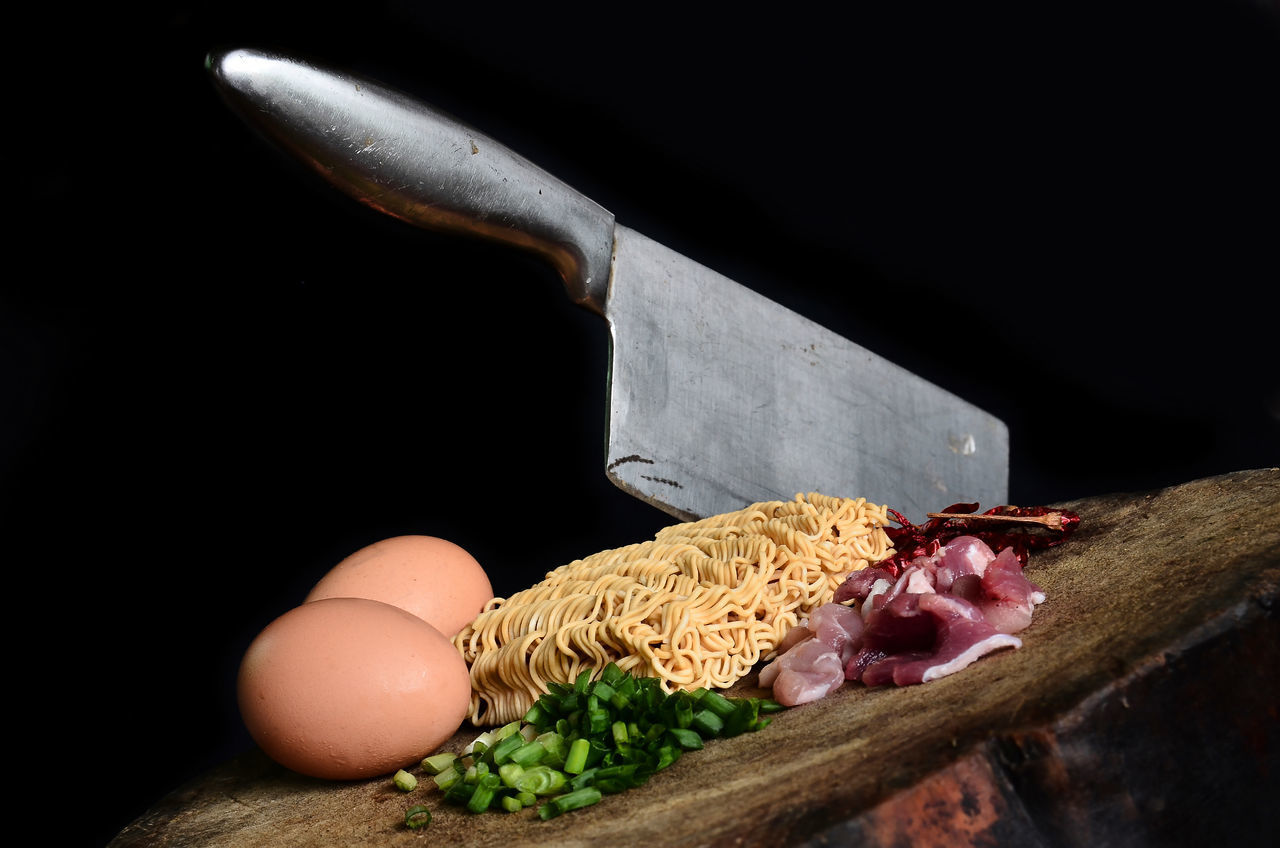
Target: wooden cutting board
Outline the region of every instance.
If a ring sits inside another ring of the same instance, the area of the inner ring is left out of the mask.
[[[306,779],[278,767],[254,749],[171,793],[117,835],[108,848],[306,846],[584,846],[903,845],[1101,846],[1106,845],[1277,844],[1280,791],[1280,635],[1276,603],[1280,569],[1280,468],[1237,472],[1149,493],[1109,495],[1056,505],[1080,513],[1080,529],[1062,546],[1032,554],[1027,574],[1048,593],[1019,649],[990,655],[956,675],[916,687],[868,689],[851,683],[827,699],[785,711],[763,732],[710,743],[635,789],[544,823],[532,811],[473,815],[444,804],[423,786],[405,795],[384,779],[341,784]],[[417,802],[432,806],[432,825],[414,832],[403,826],[404,809]],[[466,728],[445,747],[456,751],[478,731]],[[736,687],[739,694],[757,692],[754,674]]]

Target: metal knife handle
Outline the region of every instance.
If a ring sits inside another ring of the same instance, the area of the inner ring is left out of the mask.
[[[205,62],[222,96],[239,115],[280,146],[293,153],[336,187],[379,211],[424,228],[493,239],[543,256],[562,275],[569,297],[581,305],[603,315],[613,252],[614,216],[593,201],[489,137],[432,108],[377,83],[273,53],[245,49],[210,54]]]

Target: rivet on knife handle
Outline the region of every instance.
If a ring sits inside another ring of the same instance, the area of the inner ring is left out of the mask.
[[[602,207],[491,138],[441,112],[373,82],[262,51],[239,49],[209,55],[207,63],[222,96],[243,118],[276,143],[294,153],[336,187],[373,208],[417,226],[496,240],[541,255],[560,272],[571,300],[603,315],[613,250],[614,216]]]

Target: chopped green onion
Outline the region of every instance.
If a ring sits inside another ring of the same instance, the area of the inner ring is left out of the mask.
[[[497,730],[493,734],[493,741],[496,742],[500,741],[515,733],[519,732],[521,728],[521,723],[519,720],[510,722]]]
[[[567,781],[565,774],[558,770],[545,766],[537,766],[525,769],[523,773],[516,778],[514,788],[520,791],[528,792],[538,795],[549,795],[559,791]]]
[[[426,757],[422,761],[422,767],[432,775],[438,775],[446,768],[450,767],[457,759],[457,755],[449,752],[445,752]]]
[[[726,718],[735,711],[736,705],[731,700],[716,692],[704,689],[698,703],[703,707],[711,711],[722,719]]]
[[[477,813],[489,810],[515,811],[535,805],[544,820],[598,802],[603,796],[643,785],[652,775],[676,762],[685,752],[702,748],[706,740],[758,731],[770,723],[768,715],[785,708],[771,699],[729,697],[706,688],[668,693],[658,678],[636,677],[609,663],[592,680],[593,670],[583,669],[571,684],[552,682],[521,719],[478,735],[461,755],[441,754],[423,759],[422,765],[442,791],[444,800]]]
[[[483,812],[488,809],[494,799],[497,789],[501,781],[497,774],[486,774],[481,778],[466,805],[471,812],[478,813]]]
[[[525,714],[523,719],[527,724],[536,725],[543,723],[549,717],[548,710],[543,706],[543,702],[540,700],[533,704]]]
[[[499,765],[507,761],[511,754],[524,744],[524,738],[518,733],[512,733],[507,735],[493,746],[488,753],[492,754],[491,760],[496,764]]]
[[[684,728],[670,728],[668,732],[683,749],[690,750],[702,749],[703,745],[702,737],[695,731]]]
[[[464,780],[459,780],[452,784],[445,792],[444,796],[445,800],[451,803],[464,804],[468,801],[476,789],[478,783],[469,783]]]
[[[540,818],[546,820],[564,813],[594,804],[601,800],[602,794],[599,789],[592,787],[587,787],[554,798],[542,805],[539,809]]]
[[[408,792],[416,788],[418,782],[416,777],[403,769],[398,769],[393,776],[393,782],[396,787],[402,791]]]
[[[404,820],[407,827],[411,829],[418,829],[427,825],[431,822],[431,813],[429,808],[423,805],[416,805],[408,808],[406,811]]]
[[[483,731],[462,750],[463,755],[474,753],[481,753],[489,747],[493,741],[493,733],[489,731]]]
[[[499,767],[498,773],[504,785],[510,788],[515,788],[517,780],[524,772],[524,768],[519,764],[512,762],[508,762]]]
[[[627,675],[618,667],[616,663],[610,662],[601,670],[600,680],[610,685],[614,685],[623,680],[627,679]]]
[[[440,790],[447,790],[454,784],[463,780],[464,772],[460,770],[456,767],[449,767],[433,777],[433,781]]]
[[[690,726],[705,738],[712,738],[718,736],[724,728],[724,722],[717,714],[709,709],[704,709],[695,714]]]
[[[490,773],[490,769],[488,763],[484,761],[477,761],[467,768],[463,778],[464,782],[471,784],[477,783],[482,778]]]
[[[510,754],[509,760],[522,766],[534,764],[540,762],[547,752],[544,746],[539,742],[535,740],[523,744]]]
[[[583,736],[574,740],[570,745],[568,754],[565,761],[564,771],[573,774],[578,774],[584,770],[590,748],[590,741]]]

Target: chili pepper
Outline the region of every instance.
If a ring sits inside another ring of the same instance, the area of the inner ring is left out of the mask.
[[[977,515],[978,503],[956,503],[940,513],[931,513],[923,526],[912,523],[896,510],[888,509],[900,527],[885,530],[896,551],[894,555],[875,565],[897,577],[905,565],[918,557],[933,555],[947,542],[959,536],[967,535],[979,538],[996,552],[1011,546],[1021,565],[1025,568],[1030,550],[1047,548],[1060,544],[1078,527],[1079,517],[1077,513],[1040,506],[1035,507],[997,506]]]

